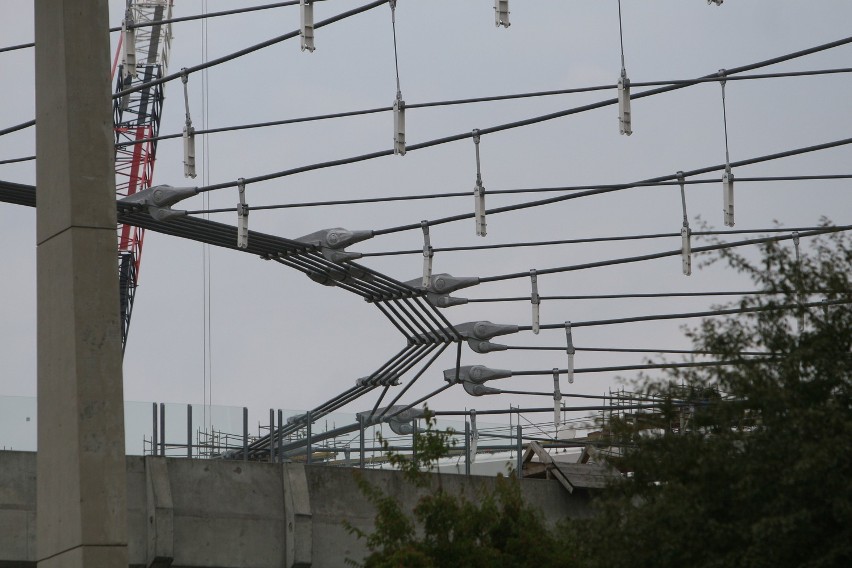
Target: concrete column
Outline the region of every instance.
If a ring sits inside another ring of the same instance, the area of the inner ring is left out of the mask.
[[[38,400],[37,552],[40,567],[127,567],[127,508],[117,258],[115,194],[109,69],[108,5],[106,0],[35,0],[37,160]]]

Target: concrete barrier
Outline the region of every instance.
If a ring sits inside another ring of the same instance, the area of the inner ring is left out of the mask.
[[[397,471],[357,470],[336,467],[150,457],[127,457],[128,530],[130,567],[274,567],[343,566],[347,558],[361,560],[367,552],[362,542],[347,532],[343,520],[365,531],[373,527],[374,509],[359,491],[354,475],[358,472],[369,482],[398,497],[407,508],[412,508],[425,491],[412,488]],[[0,566],[35,566],[36,453],[0,451]],[[584,517],[590,514],[588,494],[577,491],[571,496],[554,480],[521,480],[522,497],[539,510],[547,521],[553,524],[566,517]],[[497,481],[491,477],[442,475],[443,489],[475,500],[481,491],[491,489]]]

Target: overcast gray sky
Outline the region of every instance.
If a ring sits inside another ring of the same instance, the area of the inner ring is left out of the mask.
[[[257,417],[270,408],[309,409],[353,385],[403,347],[403,338],[375,308],[340,289],[326,288],[281,265],[228,250],[211,250],[209,280],[205,282],[202,245],[150,232],[146,236],[140,281],[124,366],[125,398],[144,401],[201,402],[211,384],[213,404],[248,406]],[[491,0],[398,0],[397,23],[401,87],[405,101],[412,103],[616,83],[620,70],[617,0],[511,0],[511,28],[495,28]],[[724,162],[724,143],[720,86],[712,82],[633,102],[633,136],[620,136],[615,106],[482,137],[482,179],[487,190],[629,182]],[[206,80],[207,110],[202,111],[202,74],[190,76],[191,112],[197,129],[387,106],[394,100],[395,86],[390,10],[383,6],[316,31],[316,52],[302,53],[296,38],[209,70]],[[718,7],[701,0],[622,1],[627,73],[633,82],[694,78],[850,36],[852,4],[845,1],[728,1]],[[392,116],[382,114],[212,135],[199,148],[199,178],[184,180],[180,139],[160,143],[154,183],[189,186],[217,183],[392,147]],[[851,76],[839,75],[728,82],[726,95],[732,161],[849,137]],[[681,223],[679,190],[670,186],[623,191],[488,217],[488,237],[476,237],[472,219],[431,228],[433,246],[440,247],[679,231]],[[474,144],[468,139],[437,147],[250,185],[246,191],[251,205],[473,190],[475,175]],[[36,392],[35,210],[0,203],[0,394],[32,396]],[[736,229],[815,225],[824,214],[840,225],[851,222],[852,194],[849,181],[740,183],[736,187]],[[750,289],[736,273],[715,266],[683,277],[678,256],[662,260],[539,277],[541,295]],[[461,198],[252,212],[251,229],[293,238],[324,228],[379,229],[473,210],[473,196]],[[435,254],[434,270],[461,276],[484,276],[573,264],[679,248],[679,239]],[[614,90],[592,93],[407,111],[408,144],[539,115],[613,97]],[[207,57],[211,59],[299,27],[297,6],[208,20]],[[706,309],[721,298],[542,302],[542,324]],[[679,321],[577,329],[577,347],[687,348]],[[0,53],[3,94],[0,129],[34,117],[33,51]],[[850,147],[736,169],[738,177],[849,173]],[[564,351],[476,354],[464,347],[462,363],[523,370],[566,366]],[[478,320],[529,325],[530,304],[520,302],[471,304],[444,311],[453,323]],[[548,406],[547,397],[469,397],[457,386],[434,399],[429,406],[440,409]],[[175,24],[170,72],[202,62],[205,29],[197,22]],[[3,2],[0,29],[3,46],[33,41],[32,5],[28,2]],[[688,211],[722,229],[721,183],[687,187]],[[844,46],[758,71],[769,72],[850,67],[852,46]],[[410,255],[366,259],[363,263],[404,281],[420,276],[422,257]],[[351,248],[362,253],[422,247],[420,230],[373,238]],[[184,113],[180,82],[167,84],[161,134],[180,132]],[[477,286],[455,295],[473,298],[529,295],[528,278]],[[448,350],[410,391],[409,402],[442,385],[442,370],[454,366],[454,350]],[[0,137],[0,160],[34,154],[34,129]],[[581,375],[563,391],[599,394],[616,383],[612,375]],[[640,363],[642,356],[578,353],[577,367]],[[174,16],[234,8],[232,2],[176,0]],[[564,345],[564,331],[503,337],[509,344]],[[34,165],[30,162],[0,166],[0,179],[34,184]],[[520,377],[503,382],[503,388],[549,390],[553,384],[548,377]],[[315,5],[317,21],[362,4],[346,0],[331,0]],[[205,382],[204,288],[210,285],[210,371]],[[488,207],[528,201],[552,194],[488,195]],[[236,188],[209,193],[210,207],[234,207]],[[110,0],[112,26],[121,22],[123,1]],[[345,408],[353,412],[373,407],[371,395]],[[201,196],[178,207],[202,209]],[[235,225],[236,213],[210,216]]]

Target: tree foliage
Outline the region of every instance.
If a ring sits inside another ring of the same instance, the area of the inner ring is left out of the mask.
[[[802,566],[827,567],[852,565],[852,311],[849,305],[852,273],[852,242],[840,232],[813,240],[809,253],[798,258],[792,246],[771,241],[763,246],[760,262],[753,262],[729,249],[716,257],[748,276],[759,288],[776,294],[745,297],[739,306],[762,310],[732,317],[708,319],[688,333],[696,349],[717,353],[719,359],[737,361],[731,366],[673,371],[664,379],[644,379],[643,393],[665,398],[666,409],[655,417],[657,429],[652,437],[625,423],[612,434],[622,442],[636,444],[617,465],[633,477],[613,487],[598,501],[599,515],[591,523],[571,525],[569,532],[588,566]],[[825,298],[826,304],[808,307],[815,299]],[[767,352],[767,356],[743,355],[748,352]]]
[[[453,492],[445,490],[440,473],[432,474],[438,460],[447,455],[451,433],[436,430],[434,419],[428,418],[426,430],[415,437],[415,457],[387,451],[390,462],[401,471],[407,482],[424,492],[412,511],[406,511],[395,497],[386,494],[359,475],[358,482],[361,491],[373,504],[376,510],[375,529],[368,534],[350,525],[347,530],[364,539],[370,552],[361,565],[367,568],[389,568],[394,567],[417,568],[458,566],[487,568],[532,567],[541,568],[570,566],[567,550],[559,544],[556,532],[546,525],[538,513],[524,503],[518,482],[514,475],[508,477],[498,476],[493,491],[480,490],[475,501]]]
[[[595,498],[596,515],[593,519],[566,520],[557,533],[549,531],[535,512],[524,506],[516,479],[499,479],[494,493],[483,492],[475,503],[444,491],[440,480],[421,473],[445,452],[447,435],[431,430],[418,438],[418,461],[391,454],[391,459],[415,486],[430,489],[411,512],[402,510],[398,502],[362,480],[360,487],[377,508],[375,532],[363,535],[370,551],[364,567],[477,566],[710,567],[852,566],[852,303],[852,240],[840,232],[810,239],[808,253],[798,254],[789,242],[766,242],[757,261],[725,248],[708,262],[723,262],[749,277],[764,294],[747,296],[737,305],[751,312],[708,319],[686,332],[696,351],[711,352],[731,365],[673,369],[662,377],[643,377],[635,386],[643,395],[663,402],[660,412],[614,417],[604,426],[615,447],[628,448],[611,462],[626,475]]]

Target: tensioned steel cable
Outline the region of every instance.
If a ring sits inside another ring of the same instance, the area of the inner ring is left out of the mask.
[[[768,290],[752,290],[750,291],[682,292],[639,293],[585,295],[539,296],[539,300],[599,300],[622,299],[655,298],[698,297],[744,296],[753,295],[779,295],[785,292]],[[516,297],[478,298],[466,298],[466,303],[490,303],[524,301],[528,303],[531,299],[530,295]],[[806,294],[826,294],[824,290],[805,292]]]
[[[764,363],[777,361],[777,358],[767,357],[719,361],[669,363],[660,363],[598,367],[578,368],[573,370],[573,374],[594,374],[598,373],[643,370],[675,369],[688,368],[704,368]],[[532,370],[512,371],[512,377],[529,376],[551,376],[558,372],[560,375],[569,373],[569,369],[549,369],[545,370]]]
[[[272,259],[311,276],[324,273],[333,281],[335,276],[342,279],[334,281],[334,285],[344,290],[355,293],[376,304],[380,310],[403,334],[407,340],[417,343],[440,341],[457,341],[461,339],[458,333],[442,313],[420,298],[424,293],[379,272],[355,263],[335,264],[314,252],[315,247],[301,242],[250,231],[248,248],[240,250],[236,245],[236,227],[192,217],[180,217],[164,222],[155,221],[147,212],[136,211],[136,206],[118,203],[119,221],[167,234],[196,240],[217,246],[254,254],[266,259]],[[33,186],[0,181],[0,199],[23,205],[36,206],[36,194]],[[418,321],[418,327],[405,331],[398,322],[399,314],[390,304],[382,305],[389,293],[391,300],[407,299],[400,308],[407,316]],[[371,280],[364,280],[358,275],[369,275]],[[440,329],[441,322],[446,325],[446,329]],[[391,310],[397,317],[391,316]]]
[[[617,85],[597,86],[533,92],[430,102],[405,104],[407,109],[428,108],[542,97],[616,89]],[[393,106],[384,106],[374,108],[317,115],[237,125],[200,130],[196,130],[196,134],[208,134],[229,132],[340,118],[360,116],[393,111]],[[852,72],[852,68],[839,68],[808,71],[744,75],[727,78],[731,80],[751,80],[836,74]],[[718,77],[700,79],[661,81],[631,82],[632,87],[690,84],[721,81]],[[182,137],[182,133],[173,133],[118,143],[115,147],[122,148],[148,142],[174,139]]]
[[[330,413],[368,393],[380,385],[376,384],[368,385],[366,384],[356,390],[350,389],[346,394],[338,396],[310,412],[311,420],[316,420]],[[409,346],[409,349],[416,349],[415,353],[407,355],[404,362],[396,364],[393,371],[386,371],[382,374],[387,378],[392,378],[397,375],[401,375],[407,372],[429,354],[438,345],[427,345],[423,346]],[[293,424],[291,428],[285,430],[282,435],[291,433],[299,429],[302,425],[297,422]],[[402,367],[398,369],[395,367]]]
[[[396,403],[431,366],[444,351],[449,347],[450,343],[442,344],[439,349],[417,374],[408,382],[388,405],[386,409],[380,414],[380,418],[386,414],[388,410],[392,408]]]
[[[33,161],[37,158],[34,156],[28,156],[24,157],[11,159],[0,160],[0,165],[14,163],[29,161]]]
[[[559,267],[536,269],[537,275],[560,273],[586,269],[625,264],[663,258],[682,254],[682,248],[677,250],[660,252],[615,259]],[[796,238],[792,235],[775,236],[713,244],[692,248],[692,253],[697,253],[734,248],[769,242],[789,240]],[[852,225],[844,225],[799,232],[798,237],[806,237],[851,230]],[[529,277],[529,271],[492,276],[480,277],[478,281],[482,283]]]
[[[706,355],[720,355],[727,354],[716,351],[698,350],[661,349],[639,348],[592,347],[576,347],[575,345],[574,349],[579,352],[629,353],[671,354]],[[535,350],[558,351],[566,351],[566,346],[505,346],[506,350]],[[764,351],[742,351],[735,354],[745,356],[778,356],[782,354]]]
[[[264,41],[209,61],[185,68],[180,71],[166,75],[160,78],[137,85],[113,94],[113,99],[119,99],[127,95],[161,84],[166,83],[184,76],[228,62],[259,50],[299,36],[301,31],[296,30]],[[388,2],[390,0],[375,0],[367,4],[315,23],[313,27],[317,29],[370,10]]]
[[[721,309],[693,312],[657,314],[598,320],[571,322],[571,328],[592,327],[627,323],[708,317],[727,315],[789,310],[804,307],[823,307],[827,306],[852,304],[852,299],[839,300],[827,300],[816,302],[783,304],[762,306],[747,308],[739,308]],[[543,330],[558,329],[565,329],[565,323],[557,324],[541,324],[539,328]],[[532,331],[532,326],[518,326],[518,331]]]
[[[288,1],[269,4],[208,13],[189,16],[176,17],[168,19],[163,19],[151,22],[139,22],[127,27],[130,29],[137,29],[167,24],[198,20],[229,15],[233,15],[263,10],[296,5],[300,4],[300,0],[288,0]],[[31,42],[22,44],[4,47],[0,48],[0,53],[35,47],[35,42]],[[109,27],[109,32],[117,32],[122,30],[123,26]],[[313,0],[313,2],[320,2],[325,0]]]
[[[456,252],[546,246],[573,244],[585,244],[599,242],[606,242],[644,240],[661,238],[680,237],[681,232],[664,233],[581,238],[577,239],[568,239],[545,241],[499,243],[488,245],[483,245],[448,247],[432,247],[433,252]],[[710,236],[788,232],[795,231],[806,231],[824,228],[820,226],[811,226],[809,227],[752,229],[704,231],[691,231],[692,236]],[[362,257],[375,257],[417,254],[422,254],[422,249],[407,249],[395,251],[367,252],[362,253]]]
[[[261,182],[315,170],[364,161],[393,154],[393,148],[346,158],[328,161],[252,177],[241,178],[245,184]],[[617,99],[613,98],[591,104],[480,129],[477,129],[481,135],[489,134],[539,123],[612,105],[617,103]],[[726,70],[726,75],[736,74],[787,61],[836,47],[852,42],[852,36],[842,39],[759,62]],[[471,131],[406,146],[407,152],[470,138],[474,135]],[[631,94],[631,99],[639,99],[680,89],[700,83],[699,79],[682,83]],[[199,187],[197,192],[203,192],[226,188],[234,187],[240,182],[234,181]],[[718,72],[698,79],[720,78]],[[665,181],[670,178],[658,180]]]
[[[629,189],[636,187],[640,184],[669,181],[676,178],[678,174],[671,174],[641,181],[639,184],[631,183],[579,192],[540,200],[531,201],[513,205],[494,208],[486,210],[486,214],[494,214],[514,211],[556,203],[563,201]],[[790,157],[852,144],[852,137],[839,140],[737,161],[729,164],[731,168],[745,166]],[[475,213],[465,213],[433,220],[427,220],[426,223],[429,227],[438,225],[473,218]],[[375,236],[422,228],[422,222],[383,229],[374,230]],[[720,164],[683,172],[684,176],[693,176],[722,170],[726,168],[728,164]]]
[[[35,125],[35,120],[33,119],[13,126],[2,129],[0,129],[0,136],[8,134],[25,129],[26,128],[31,127]]]
[[[445,198],[470,198],[470,192],[449,192],[443,193],[366,198],[278,204],[248,207],[253,211],[310,207],[365,204]],[[608,187],[618,187],[623,184],[597,184],[591,185],[556,187],[529,188],[496,190],[489,190],[489,195],[500,194],[517,194],[578,191]],[[852,174],[829,174],[825,175],[787,176],[737,177],[737,183],[746,182],[803,181],[814,180],[833,180],[852,179]],[[237,211],[236,207],[193,210],[186,211],[188,215],[211,213],[232,213]],[[633,187],[658,187],[679,185],[679,182],[655,182],[657,183],[633,184]],[[684,185],[703,184],[719,184],[719,179],[708,179],[704,180],[685,180]]]
[[[564,411],[571,412],[598,411],[635,410],[650,409],[658,408],[666,403],[662,401],[657,404],[641,405],[643,404],[629,405],[622,405],[614,406],[610,405],[590,406],[564,407]],[[553,407],[544,407],[524,408],[484,410],[476,410],[476,415],[526,414],[553,412]],[[430,413],[436,416],[464,416],[470,414],[470,410],[449,410],[447,411],[430,411]],[[676,407],[682,406],[688,406],[696,403],[673,403],[669,405]]]
[[[422,352],[427,346],[417,346],[408,344],[401,350],[368,377],[364,384],[354,386],[305,414],[295,417],[293,421],[282,428],[278,435],[283,436],[290,434],[302,428],[305,424],[308,414],[310,414],[311,420],[315,421],[332,412],[344,404],[359,397],[377,386],[366,384],[374,379],[392,377],[394,370],[398,368],[401,361],[410,361],[411,356],[418,351]],[[269,437],[265,437],[256,441],[249,448],[249,452],[262,450],[267,443]]]

